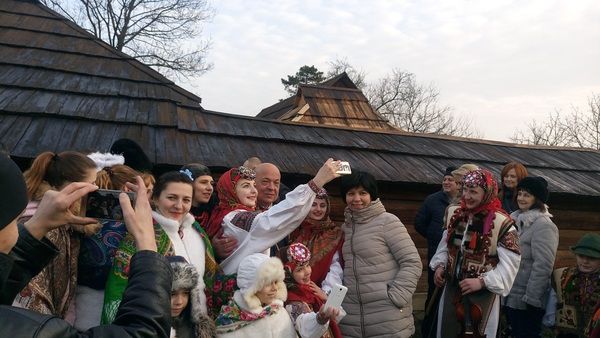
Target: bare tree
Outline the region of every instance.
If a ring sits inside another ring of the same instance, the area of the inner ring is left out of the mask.
[[[367,74],[362,70],[356,69],[350,64],[347,58],[338,58],[334,60],[329,62],[329,69],[326,75],[327,78],[331,78],[340,74],[346,72],[350,78],[359,89],[363,90],[367,85],[365,78]]]
[[[583,113],[579,107],[571,106],[571,115],[563,115],[558,109],[549,114],[547,119],[543,122],[538,122],[534,120],[529,123],[526,130],[518,130],[511,139],[513,142],[527,144],[558,146],[566,146],[588,148],[600,150],[600,94],[592,94],[588,99],[588,110]]]
[[[570,146],[569,138],[566,130],[563,125],[561,113],[558,109],[549,114],[548,118],[545,122],[541,123],[535,120],[531,121],[527,126],[527,131],[517,130],[511,140],[516,143],[538,145],[563,146]]]
[[[469,120],[454,115],[451,107],[439,104],[439,91],[433,85],[425,86],[417,83],[414,74],[395,69],[391,73],[368,87],[366,91],[366,95],[374,109],[389,120],[393,124],[406,131],[420,133],[430,133],[469,137],[479,137],[479,132],[473,128]]]
[[[65,16],[115,48],[128,54],[164,74],[187,77],[200,75],[212,68],[212,64],[206,62],[206,53],[210,46],[209,41],[201,41],[193,45],[192,40],[200,36],[202,30],[200,24],[212,17],[213,11],[205,0],[42,0],[43,3]]]

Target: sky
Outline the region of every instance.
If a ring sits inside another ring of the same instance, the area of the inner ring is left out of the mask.
[[[395,68],[414,73],[418,82],[427,85],[432,84],[439,89],[441,103],[453,107],[453,113],[467,117],[485,139],[508,141],[517,129],[524,130],[531,120],[543,121],[555,108],[568,113],[573,105],[584,108],[589,96],[600,91],[600,0],[546,1],[450,1],[308,0],[304,1],[278,0],[266,1],[214,0],[210,3],[215,10],[214,18],[204,25],[203,37],[213,41],[207,58],[215,66],[210,72],[180,85],[201,97],[203,108],[229,113],[254,116],[262,109],[287,97],[280,79],[296,72],[302,65],[314,65],[325,73],[331,60],[344,59],[367,74],[366,81],[374,82]]]

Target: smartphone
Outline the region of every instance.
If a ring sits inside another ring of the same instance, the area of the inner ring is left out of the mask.
[[[345,161],[340,161],[340,169],[335,173],[342,175],[348,175],[352,173],[351,168],[349,162]]]
[[[340,308],[348,289],[344,286],[336,283],[334,287],[332,288],[331,293],[330,293],[324,306],[326,307],[339,308]]]
[[[88,194],[84,199],[82,206],[82,215],[100,220],[123,221],[123,212],[119,200],[119,195],[123,191],[99,189]],[[134,205],[136,196],[134,192],[126,192],[133,206]]]

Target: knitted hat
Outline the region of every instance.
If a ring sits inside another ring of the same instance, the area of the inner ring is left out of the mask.
[[[525,190],[535,196],[537,200],[538,200],[544,203],[547,203],[549,195],[548,188],[547,189],[548,184],[546,180],[542,177],[527,176],[519,182],[517,186],[517,190]]]
[[[197,270],[193,265],[189,263],[182,256],[167,256],[173,272],[173,275],[171,291],[183,289],[190,291],[190,297],[189,301],[191,320],[195,323],[199,321],[202,315],[207,314],[206,305],[206,296],[204,292],[204,282]]]
[[[23,175],[18,166],[7,156],[3,154],[0,154],[0,231],[21,214],[27,205],[28,201],[27,189],[24,180]]]
[[[595,233],[589,233],[582,236],[575,246],[570,247],[571,251],[576,254],[600,259],[600,235]]]
[[[250,311],[259,314],[262,310],[261,300],[255,294],[274,281],[277,281],[277,292],[276,299],[283,302],[287,299],[287,291],[283,282],[285,275],[282,262],[279,258],[271,257],[261,253],[257,253],[248,256],[241,262],[238,268],[237,279],[237,284],[240,290],[236,291],[237,297],[234,295],[236,302],[240,300],[238,296],[241,296],[246,304],[238,304]]]

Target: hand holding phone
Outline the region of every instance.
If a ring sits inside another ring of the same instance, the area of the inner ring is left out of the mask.
[[[123,221],[123,211],[119,200],[119,196],[123,191],[99,189],[88,194],[85,199],[85,203],[82,203],[82,215],[100,220]],[[132,192],[125,192],[133,205],[135,201],[135,194]]]
[[[336,308],[340,308],[348,289],[344,286],[336,283],[334,287],[332,289],[327,299],[327,301],[324,306],[325,308],[329,307]]]

